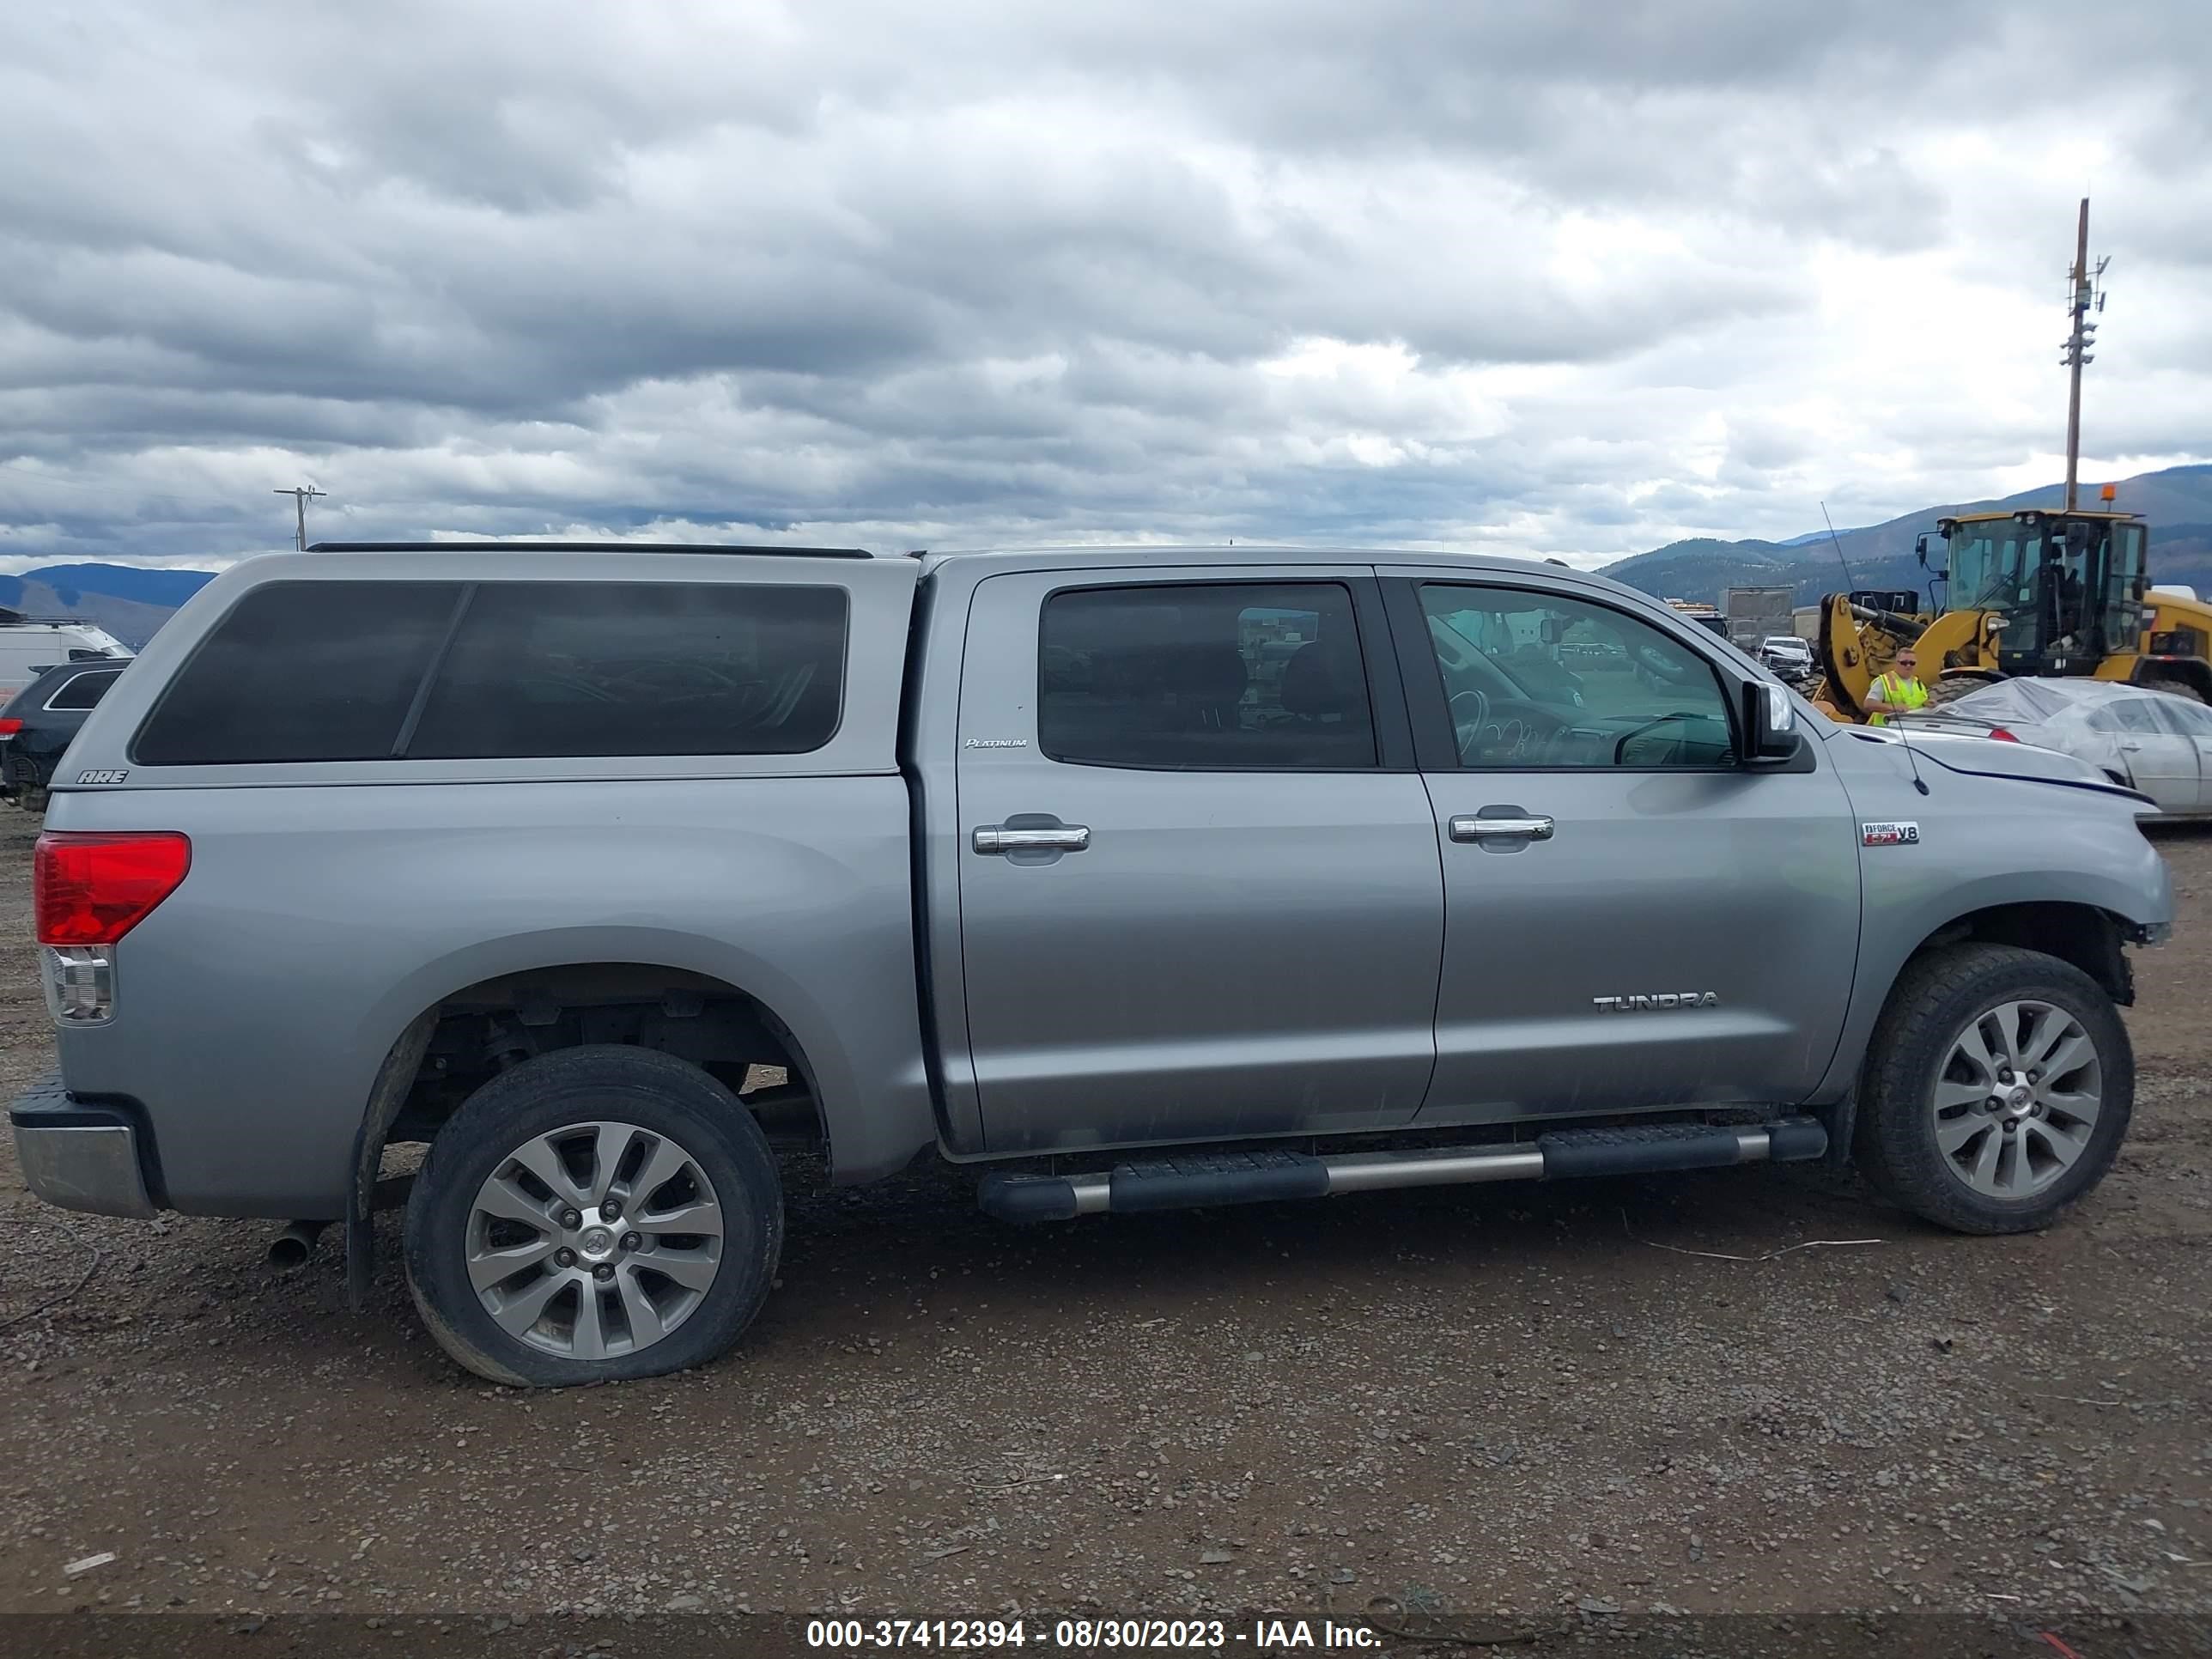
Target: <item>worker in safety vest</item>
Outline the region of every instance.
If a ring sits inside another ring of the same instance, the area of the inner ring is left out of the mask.
[[[1928,690],[1917,677],[1917,653],[1909,647],[1897,655],[1893,669],[1875,679],[1865,703],[1870,726],[1887,726],[1889,715],[1917,710],[1928,702]]]

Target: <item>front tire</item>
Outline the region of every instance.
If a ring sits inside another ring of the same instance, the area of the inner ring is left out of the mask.
[[[557,1387],[654,1376],[697,1366],[726,1352],[751,1322],[774,1279],[783,1234],[783,1205],[775,1160],[752,1115],[726,1087],[693,1066],[654,1050],[604,1044],[556,1051],[515,1066],[472,1093],[435,1139],[406,1206],[404,1255],[410,1288],[427,1328],[447,1354],[475,1374],[508,1386]]]
[[[2115,1159],[2132,1113],[2133,1056],[2126,1030],[2108,995],[2081,969],[2039,951],[1971,943],[1928,952],[1906,967],[1877,1026],[1869,1050],[1854,1147],[1856,1164],[1882,1196],[1917,1216],[1962,1233],[1996,1234],[2039,1230],[2101,1180]]]

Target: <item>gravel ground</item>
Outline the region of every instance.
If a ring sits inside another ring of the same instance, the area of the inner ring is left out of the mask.
[[[2198,1012],[2212,932],[2212,833],[2162,833],[2183,905],[2177,942],[2140,957],[2138,1117],[2117,1172],[2054,1231],[2001,1241],[1950,1237],[1787,1169],[1553,1188],[1464,1189],[1009,1231],[977,1215],[965,1182],[945,1176],[795,1200],[780,1290],[740,1352],[698,1373],[617,1388],[540,1395],[485,1387],[444,1361],[414,1322],[390,1237],[375,1308],[349,1315],[334,1239],[296,1276],[264,1273],[267,1225],[173,1218],[149,1224],[61,1215],[27,1195],[9,1149],[0,1155],[0,1613],[167,1608],[244,1620],[305,1612],[495,1617],[679,1611],[993,1616],[1011,1610],[1161,1614],[1380,1607],[1496,1624],[1659,1613],[1926,1608],[2067,1621],[2079,1644],[2118,1620],[2212,1614],[2208,1283],[2212,1283],[2212,1038]],[[0,963],[0,1084],[20,1087],[51,1064],[29,950],[15,941]],[[0,939],[27,939],[28,819],[0,817]],[[109,1551],[114,1560],[70,1577],[65,1564]]]

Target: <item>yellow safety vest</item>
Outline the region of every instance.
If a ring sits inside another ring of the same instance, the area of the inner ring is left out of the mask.
[[[1885,673],[1876,678],[1870,689],[1870,699],[1882,702],[1903,704],[1907,709],[1917,709],[1928,702],[1928,691],[1918,679],[1901,679],[1893,673]],[[1869,725],[1881,726],[1889,723],[1886,714],[1876,713],[1869,717]]]

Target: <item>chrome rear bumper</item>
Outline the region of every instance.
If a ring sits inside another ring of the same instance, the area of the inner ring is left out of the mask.
[[[27,1184],[39,1198],[60,1208],[145,1219],[159,1213],[145,1180],[137,1124],[121,1109],[73,1101],[56,1073],[20,1096],[9,1110],[18,1157]]]

